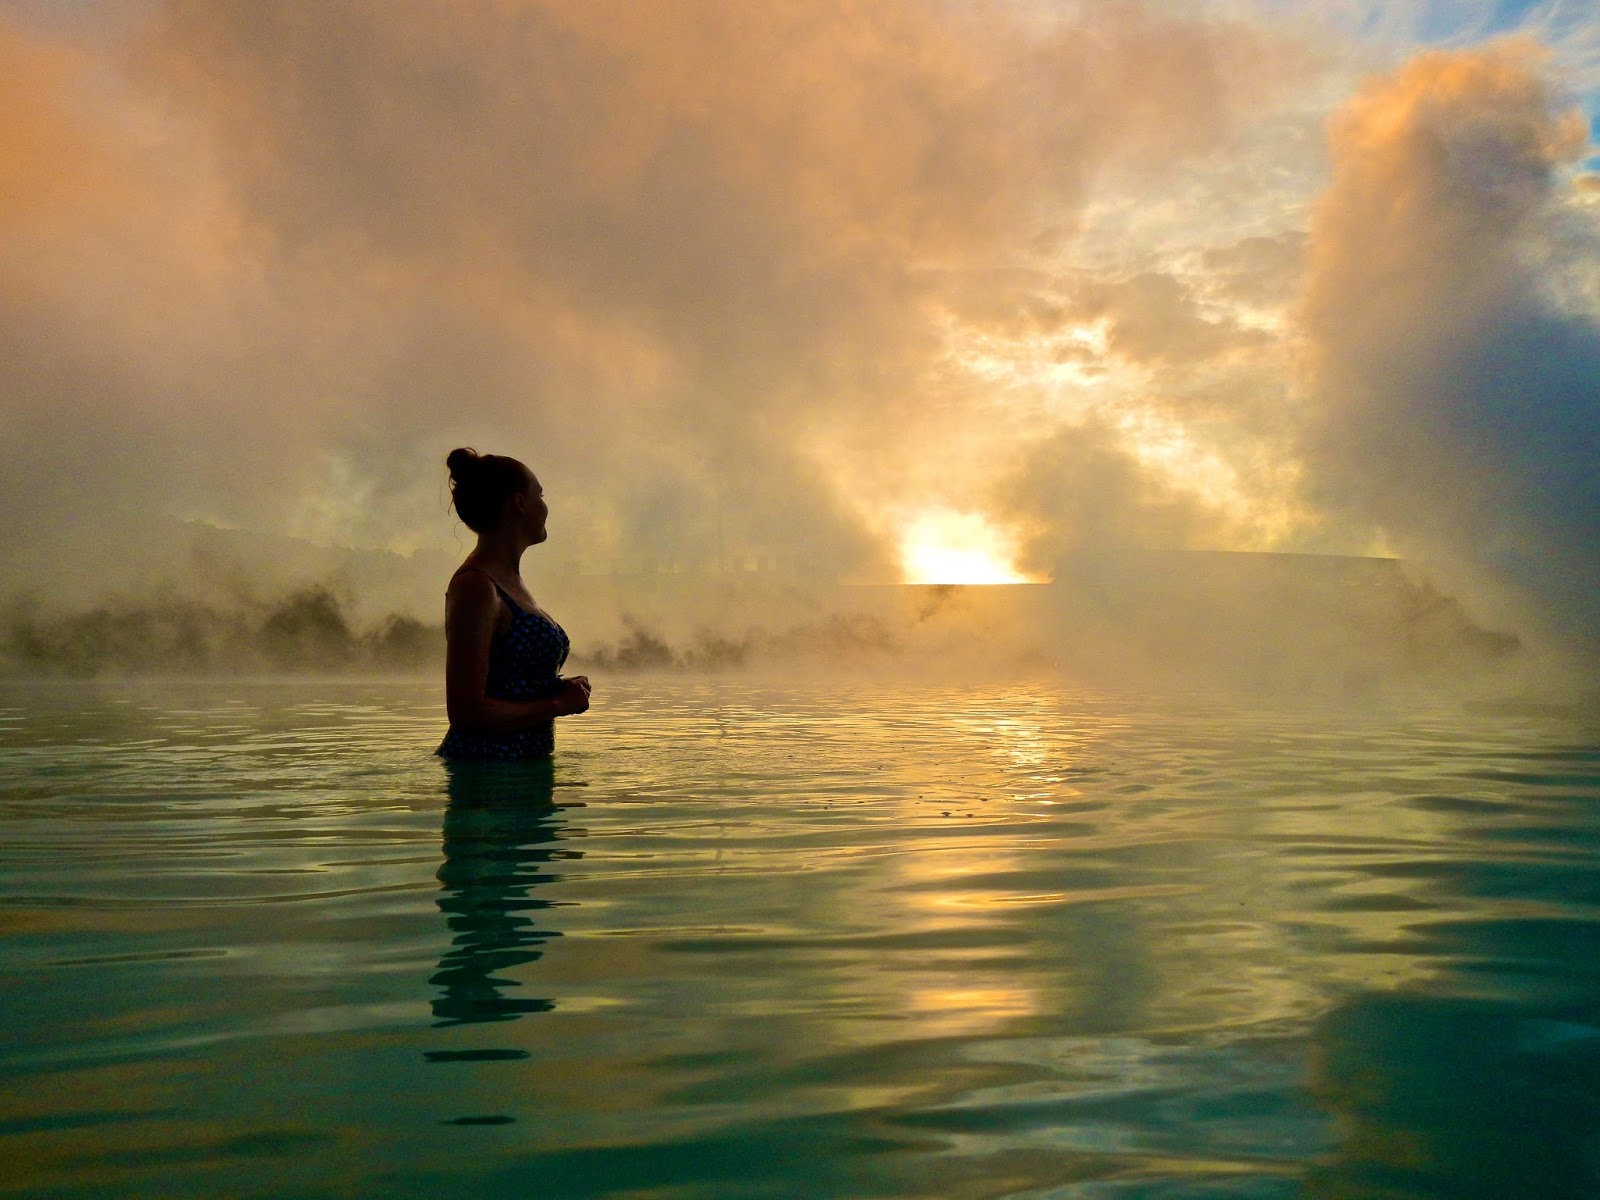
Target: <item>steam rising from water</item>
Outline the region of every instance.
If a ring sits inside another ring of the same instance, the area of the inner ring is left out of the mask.
[[[1313,349],[1313,392],[1318,408],[1310,456],[1325,500],[1379,523],[1400,551],[1418,556],[1534,631],[1569,638],[1591,654],[1600,648],[1600,325],[1584,291],[1596,283],[1591,239],[1577,265],[1559,263],[1563,238],[1578,232],[1561,220],[1562,171],[1587,149],[1589,127],[1579,112],[1562,106],[1543,75],[1542,55],[1529,44],[1505,43],[1478,52],[1425,55],[1362,91],[1338,116],[1333,127],[1334,175],[1313,219],[1305,318]]]
[[[1597,645],[1596,398],[1600,206],[1575,165],[1587,138],[1547,59],[1503,44],[1423,56],[1364,86],[1410,49],[1358,39],[1336,21],[1148,4],[963,6],[916,0],[688,0],[670,5],[529,0],[493,6],[341,0],[285,7],[234,0],[155,0],[111,12],[20,4],[0,18],[0,505],[0,593],[40,595],[39,629],[164,578],[197,613],[213,601],[181,575],[180,519],[238,530],[254,596],[304,589],[309,568],[269,569],[249,546],[276,538],[409,554],[346,624],[362,646],[388,610],[434,624],[448,556],[461,550],[443,496],[442,454],[462,442],[528,459],[550,495],[552,540],[529,565],[535,580],[663,563],[693,571],[780,560],[806,580],[1051,578],[1074,620],[1118,600],[1120,619],[1079,623],[1110,661],[1167,633],[1130,627],[1163,603],[1105,583],[1148,578],[1147,555],[1183,550],[1402,551],[1459,598],[1461,621],[1588,653]],[[766,646],[852,610],[828,600],[808,615],[734,617],[697,600],[671,654],[692,661],[696,621],[713,641]],[[1295,613],[1261,608],[1262,644],[1294,655]],[[222,620],[217,647],[248,643],[263,621],[253,601]],[[618,604],[598,642],[625,656],[624,610],[655,630],[662,614]],[[1207,609],[1161,615],[1202,640]],[[1321,126],[1335,109],[1330,177]]]
[[[1419,683],[1472,686],[1503,683],[1518,661],[1517,639],[1476,626],[1454,601],[1410,577],[1393,561],[1307,556],[1153,555],[1070,562],[1073,585],[802,587],[780,575],[716,581],[673,576],[551,580],[547,603],[562,614],[575,643],[568,670],[611,674],[636,671],[772,673],[832,678],[853,703],[866,702],[887,676],[977,680],[1043,674],[1116,689],[1168,686],[1263,690],[1306,698],[1362,699]],[[0,675],[62,677],[280,672],[305,673],[439,672],[443,650],[440,627],[397,613],[375,614],[333,585],[310,585],[270,599],[236,590],[231,598],[122,600],[69,615],[21,602],[0,616]]]

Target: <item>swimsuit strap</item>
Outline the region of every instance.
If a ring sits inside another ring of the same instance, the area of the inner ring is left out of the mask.
[[[504,602],[512,608],[515,613],[527,614],[529,610],[524,609],[500,584],[496,579],[485,570],[478,568],[465,566],[458,569],[454,574],[473,573],[481,574],[489,579]]]

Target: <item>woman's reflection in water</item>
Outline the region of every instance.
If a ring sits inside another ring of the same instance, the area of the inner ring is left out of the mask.
[[[449,798],[443,821],[443,863],[437,875],[443,886],[437,902],[453,937],[430,982],[440,990],[431,1003],[437,1026],[513,1020],[527,1013],[551,1011],[556,1005],[552,999],[505,994],[524,985],[497,973],[541,958],[545,942],[561,935],[538,918],[554,903],[529,895],[534,886],[559,877],[540,869],[543,863],[581,857],[580,852],[559,847],[559,839],[576,832],[564,823],[565,806],[555,806],[552,761],[546,759],[517,763],[447,760]]]

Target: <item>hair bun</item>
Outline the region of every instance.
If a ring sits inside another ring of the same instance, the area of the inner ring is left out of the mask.
[[[446,464],[453,478],[459,479],[464,476],[480,461],[480,457],[474,449],[462,447],[451,451],[447,457]]]
[[[463,447],[451,451],[445,460],[451,474],[451,503],[458,515],[470,529],[481,534],[495,526],[504,513],[509,496],[528,491],[532,475],[517,459],[502,455],[480,454],[471,448]]]

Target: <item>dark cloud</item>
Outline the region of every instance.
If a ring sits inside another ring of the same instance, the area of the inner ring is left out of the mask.
[[[1532,264],[1563,187],[1560,169],[1586,148],[1587,124],[1555,95],[1531,46],[1505,42],[1479,51],[1425,54],[1366,89],[1337,116],[1332,127],[1334,174],[1313,221],[1304,321],[1311,343],[1313,431],[1309,449],[1322,501],[1380,525],[1400,551],[1557,644],[1600,650],[1600,351],[1600,325],[1562,309]]]

